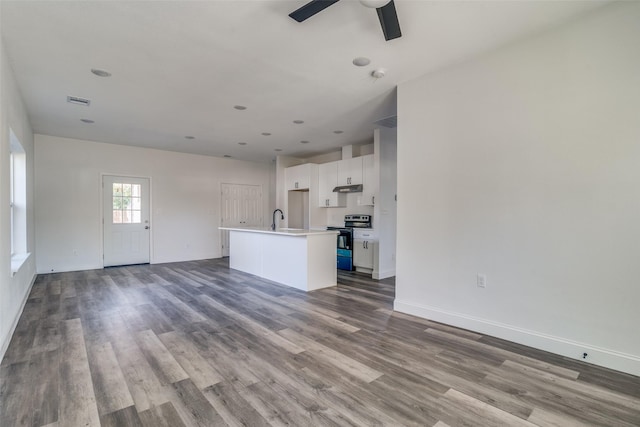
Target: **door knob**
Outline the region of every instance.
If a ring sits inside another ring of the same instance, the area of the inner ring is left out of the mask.
[[[150,227],[149,226],[145,226],[145,228],[147,231]]]

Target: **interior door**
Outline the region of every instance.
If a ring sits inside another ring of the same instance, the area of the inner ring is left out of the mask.
[[[258,227],[263,225],[262,187],[258,185],[232,184],[223,183],[221,186],[221,225],[227,227]],[[229,256],[229,232],[221,229],[222,256]]]
[[[142,264],[150,262],[150,214],[149,179],[117,176],[103,176],[103,266]]]

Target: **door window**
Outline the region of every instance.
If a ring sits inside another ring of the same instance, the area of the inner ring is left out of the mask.
[[[140,184],[120,183],[113,183],[112,210],[113,224],[138,224],[142,222],[141,211],[141,205],[142,193]]]

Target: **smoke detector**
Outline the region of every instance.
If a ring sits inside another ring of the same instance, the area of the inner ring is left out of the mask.
[[[374,70],[371,72],[371,76],[377,79],[379,79],[385,76],[386,70],[381,68],[379,69]]]

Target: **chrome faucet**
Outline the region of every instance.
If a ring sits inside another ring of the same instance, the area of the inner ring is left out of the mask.
[[[275,220],[276,212],[280,211],[279,212],[281,213],[281,220],[284,220],[284,215],[282,210],[280,209],[275,209],[272,216],[272,221],[273,221],[270,229],[275,231],[276,227],[276,218]]]

